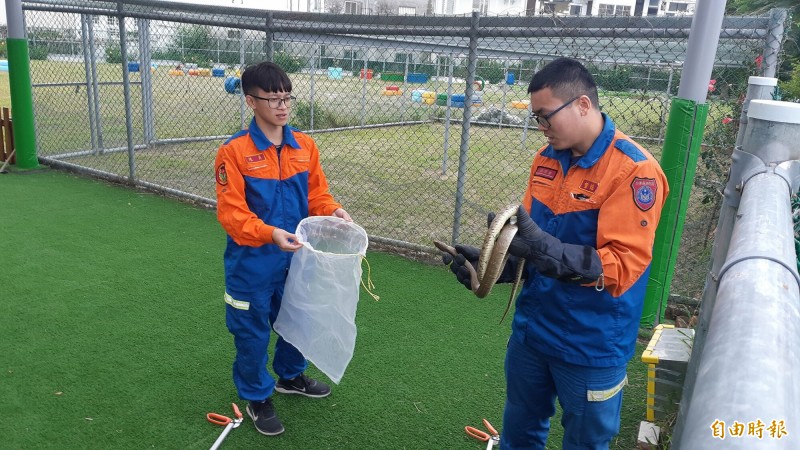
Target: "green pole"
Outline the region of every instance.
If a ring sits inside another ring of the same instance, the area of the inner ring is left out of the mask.
[[[664,309],[673,275],[690,195],[695,173],[708,111],[708,104],[698,104],[691,100],[676,98],[672,101],[665,138],[661,163],[670,187],[670,193],[666,201],[656,233],[653,258],[640,326],[650,327],[663,320]]]
[[[29,53],[27,40],[23,26],[23,14],[20,0],[6,0],[6,6],[8,25],[7,49],[8,53],[10,91],[12,112],[15,152],[17,167],[21,169],[34,169],[39,167],[36,151],[36,141],[33,110],[33,103],[31,83]]]
[[[650,274],[640,326],[650,327],[662,321],[679,248],[691,189],[693,183],[708,110],[707,98],[709,81],[711,77],[724,14],[725,2],[715,1],[698,2],[693,19],[677,97],[672,100],[663,149],[661,165],[667,177],[670,190],[656,234]]]

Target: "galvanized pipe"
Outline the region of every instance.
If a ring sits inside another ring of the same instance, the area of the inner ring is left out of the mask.
[[[741,147],[743,140],[745,131],[747,127],[747,114],[749,110],[750,100],[757,99],[770,100],[778,81],[776,78],[750,76],[748,80],[748,87],[739,120],[739,127],[735,143],[735,148]]]
[[[797,385],[799,372],[781,365],[795,366],[790,353],[800,336],[797,324],[798,293],[797,270],[790,198],[797,189],[798,166],[796,161],[800,159],[800,105],[769,100],[753,99],[748,101],[748,123],[742,141],[742,148],[735,151],[714,245],[711,270],[707,279],[678,418],[673,435],[676,449],[708,448],[715,442],[710,428],[715,420],[746,422],[754,420],[750,414],[758,414],[762,419],[795,420],[800,418],[795,409],[799,404],[792,391],[784,392],[772,385],[768,389],[781,395],[768,395],[763,385],[772,383]],[[732,446],[726,448],[757,448],[755,440],[729,439]],[[747,95],[768,95],[769,90],[749,89]],[[791,414],[771,418],[767,414]],[[785,397],[793,404],[783,403]],[[767,446],[761,448],[788,448]]]
[[[97,132],[96,125],[94,120],[93,86],[91,78],[92,70],[90,59],[91,46],[88,37],[87,21],[91,20],[86,14],[81,14],[81,34],[83,53],[84,63],[85,83],[74,83],[77,85],[82,85],[86,87],[88,120],[90,132],[91,149],[95,151],[98,149],[97,140]]]
[[[136,178],[133,136],[132,110],[130,88],[130,77],[127,63],[128,59],[127,36],[125,18],[122,14],[122,2],[117,2],[119,13],[117,16],[119,26],[121,57],[122,61],[123,87],[127,144],[128,152],[129,178],[132,183]]]
[[[689,410],[681,437],[680,448],[689,449],[718,448],[721,436],[727,436],[723,443],[725,449],[797,449],[796,439],[779,439],[769,436],[766,428],[774,421],[780,421],[793,430],[800,421],[800,338],[800,288],[798,281],[789,186],[784,178],[774,173],[762,173],[754,177],[745,185],[724,273],[721,280]],[[764,423],[764,440],[754,436],[728,436],[731,426],[738,422],[746,426],[759,420]],[[715,425],[724,435],[714,434]]]

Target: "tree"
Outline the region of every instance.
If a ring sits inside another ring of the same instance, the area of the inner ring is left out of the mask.
[[[771,8],[785,8],[789,9],[789,14],[792,19],[792,24],[786,24],[785,31],[785,38],[782,59],[778,72],[778,77],[786,81],[793,72],[797,77],[797,64],[800,63],[800,3],[796,0],[728,0],[726,7],[726,13],[730,15],[744,15],[763,14],[768,13]]]
[[[377,0],[375,6],[375,12],[378,14],[397,14],[399,10],[396,0]]]
[[[343,13],[344,9],[344,0],[330,0],[328,1],[327,12],[335,14],[339,14]]]

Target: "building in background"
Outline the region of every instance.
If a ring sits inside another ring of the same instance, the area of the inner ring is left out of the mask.
[[[478,11],[483,15],[520,15],[537,16],[544,15],[567,16],[669,16],[690,15],[694,13],[696,0],[435,0],[434,13],[446,15],[460,15],[469,14],[473,11]]]
[[[393,15],[429,15],[433,13],[434,0],[326,0],[326,7],[324,11],[339,14],[370,14]]]

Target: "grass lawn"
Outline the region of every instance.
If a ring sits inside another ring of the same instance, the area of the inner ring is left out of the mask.
[[[346,77],[336,81],[320,75],[292,74],[295,94],[299,97],[290,122],[310,123],[309,103],[315,103],[314,128],[352,127],[338,132],[312,133],[320,146],[323,162],[333,193],[348,207],[371,234],[428,246],[433,239],[450,240],[452,234],[462,129],[460,123],[454,121],[448,129],[441,120],[447,114],[446,107],[410,102],[409,90],[420,87],[446,93],[448,84],[437,80],[424,85],[404,84],[405,96],[381,96],[387,82]],[[539,132],[514,126],[471,126],[459,231],[461,243],[480,244],[485,214],[517,201],[524,189],[533,153],[545,142]],[[161,67],[153,73],[155,135],[159,139],[230,135],[241,126],[239,97],[224,92],[222,78],[168,75],[168,67]],[[83,63],[33,61],[31,70],[34,83],[42,85],[34,88],[37,136],[41,156],[57,157],[62,153],[91,149],[91,138],[88,115]],[[152,146],[134,153],[134,178],[213,200],[213,159],[221,139]],[[704,202],[724,172],[721,168],[717,172],[697,170],[711,181],[693,189],[690,213],[681,251],[672,292],[693,297],[702,288],[703,278],[694,275],[705,271],[715,216]],[[658,139],[662,117],[669,106],[667,99],[601,91],[601,104],[621,129],[632,135],[652,136],[652,140],[640,140],[658,159],[662,151]],[[122,90],[119,65],[99,64],[103,148],[126,147],[126,132]],[[508,107],[510,100],[527,98],[525,85],[493,85],[485,87],[482,105],[474,113],[490,107],[504,109],[513,117],[523,118],[528,112]],[[65,161],[127,177],[131,171],[127,152],[98,153],[69,158]],[[131,88],[135,145],[142,142],[142,107],[140,87],[136,83]],[[357,125],[420,119],[423,124],[363,129]],[[711,112],[717,115],[729,114],[729,107],[712,101]],[[709,129],[718,135],[719,122],[709,119]],[[451,108],[451,118],[460,119],[463,110]],[[9,96],[0,83],[0,99]],[[58,82],[77,83],[66,86],[46,85]],[[130,80],[138,82],[142,74],[133,73]],[[463,85],[455,84],[453,90],[463,89]]]
[[[230,414],[230,403],[238,400],[229,376],[234,346],[224,323],[222,256],[225,238],[212,212],[156,195],[45,169],[0,175],[3,211],[0,222],[5,237],[0,285],[5,301],[0,302],[0,393],[4,448],[209,448],[221,430],[205,421],[207,411]],[[499,285],[489,297],[480,301],[458,285],[445,267],[426,265],[384,253],[368,253],[378,303],[362,292],[357,318],[358,336],[355,354],[342,381],[328,399],[314,400],[277,395],[275,403],[288,432],[274,439],[257,434],[249,420],[229,435],[224,448],[241,449],[278,445],[283,449],[343,449],[357,446],[378,449],[473,449],[481,446],[465,437],[464,425],[478,425],[484,416],[500,428],[504,397],[503,357],[510,324],[497,325],[510,289]],[[640,344],[628,370],[631,384],[625,390],[621,433],[611,448],[625,450],[634,448],[639,421],[645,419],[646,365],[639,360],[644,345]],[[560,428],[556,418],[549,448],[560,448]],[[322,376],[312,367],[311,376]]]

